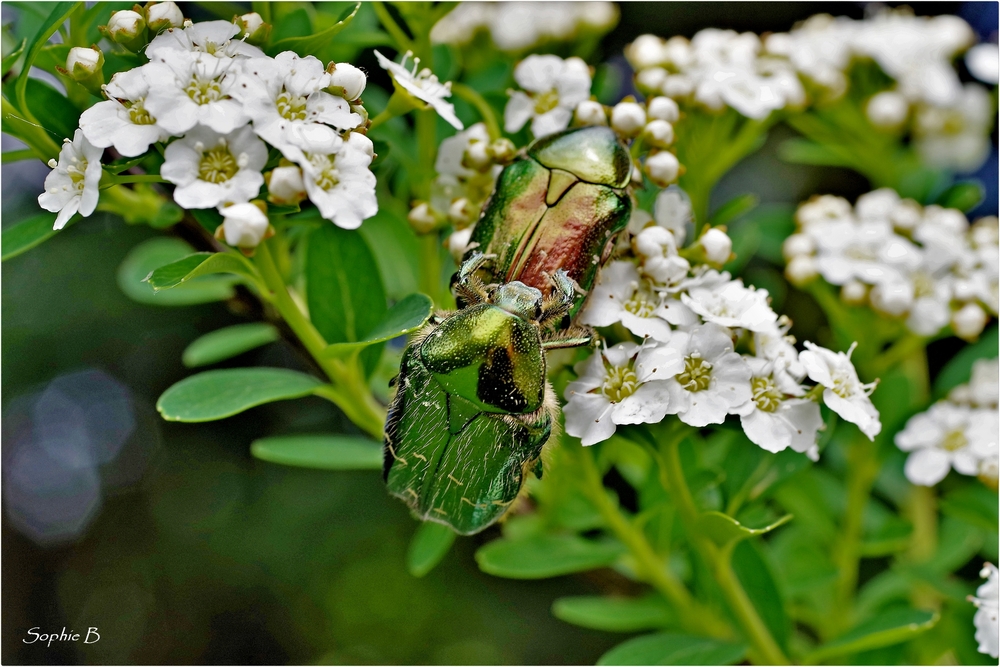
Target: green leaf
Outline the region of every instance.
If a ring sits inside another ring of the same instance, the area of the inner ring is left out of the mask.
[[[836,152],[823,145],[807,139],[797,138],[784,140],[778,147],[778,155],[781,160],[792,163],[820,166],[851,167],[852,163]]]
[[[1000,521],[1000,511],[998,511],[998,496],[996,491],[991,490],[980,484],[976,483],[959,486],[947,494],[940,502],[942,512],[946,515],[991,532],[996,535]]]
[[[79,113],[66,97],[49,84],[38,79],[31,78],[28,82],[26,94],[30,112],[41,125],[50,133],[60,138],[73,138],[78,123]]]
[[[736,197],[721,205],[711,216],[711,226],[727,225],[739,218],[753,209],[758,205],[759,199],[756,195],[747,193]]]
[[[251,453],[256,458],[273,463],[292,466],[326,470],[380,470],[382,466],[382,448],[380,444],[366,438],[334,434],[305,434],[299,435],[275,436],[256,440],[251,445]]]
[[[738,663],[744,658],[747,649],[745,645],[726,642],[703,637],[670,633],[661,633],[636,637],[616,646],[599,658],[597,665],[730,665]]]
[[[793,518],[791,514],[785,515],[770,525],[760,528],[754,529],[744,526],[738,521],[727,515],[720,512],[704,512],[699,518],[698,523],[699,530],[719,546],[724,546],[730,543],[765,534],[788,522]]]
[[[733,570],[764,623],[776,641],[783,649],[787,650],[792,628],[790,619],[786,611],[785,603],[768,562],[762,556],[756,544],[751,542],[743,542],[735,547],[732,554],[732,566]]]
[[[335,24],[324,30],[298,37],[288,37],[269,45],[266,50],[268,55],[273,56],[284,51],[292,51],[303,57],[307,55],[316,55],[330,45],[334,37],[350,24],[356,15],[361,6],[358,2],[351,11],[344,16]]]
[[[360,342],[380,323],[387,310],[386,296],[372,252],[360,232],[341,229],[329,223],[313,231],[306,240],[306,296],[310,318],[328,344]],[[363,351],[360,357],[368,373],[374,370],[383,346],[376,344]]]
[[[217,253],[199,252],[159,267],[149,273],[144,279],[152,288],[156,292],[177,287],[187,282],[206,275],[225,273],[235,274],[256,281],[258,274],[255,267],[242,256],[235,253],[221,252]]]
[[[515,540],[503,538],[486,544],[476,552],[475,557],[480,569],[491,575],[517,579],[542,579],[609,566],[614,563],[625,550],[619,542],[600,542],[588,540],[575,535],[538,534]]]
[[[19,105],[25,98],[25,92],[29,77],[29,72],[33,63],[39,52],[46,44],[51,36],[70,16],[83,2],[60,2],[46,6],[49,10],[48,16],[30,41],[24,65],[16,82],[16,98]]]
[[[612,632],[634,632],[665,627],[676,621],[676,617],[667,603],[657,595],[648,595],[635,598],[596,596],[575,596],[558,598],[552,605],[552,612],[555,617],[568,623],[591,629]]]
[[[416,577],[422,577],[431,571],[447,554],[455,540],[456,534],[451,528],[445,525],[428,521],[419,525],[411,540],[407,554],[407,567],[410,574]]]
[[[956,183],[946,190],[938,199],[937,204],[946,208],[952,208],[967,212],[976,207],[985,197],[985,191],[983,185],[978,181],[966,181]]]
[[[167,292],[156,293],[146,280],[150,273],[191,253],[194,249],[181,239],[161,237],[144,241],[130,250],[118,268],[118,286],[131,300],[155,306],[188,306],[216,301],[223,301],[233,297],[233,279],[229,276],[206,276]]]
[[[940,618],[936,612],[923,611],[911,609],[892,609],[884,612],[864,622],[840,637],[816,649],[803,658],[803,664],[815,664],[821,661],[828,661],[833,658],[893,645],[906,641],[932,628]]]
[[[26,48],[27,40],[25,37],[16,48],[8,54],[4,56],[0,65],[0,75],[6,76],[7,74],[16,63]]]
[[[248,323],[228,327],[211,332],[196,339],[183,351],[182,363],[189,368],[213,364],[236,356],[279,339],[280,335],[275,327],[267,323]]]
[[[264,403],[307,396],[324,383],[314,377],[295,371],[279,368],[242,368],[208,371],[189,377],[174,384],[161,395],[157,402],[157,408],[166,421],[201,422],[223,419]]]
[[[2,246],[2,260],[6,260],[21,254],[40,244],[59,232],[53,229],[56,213],[42,212],[4,229],[0,235],[0,246]],[[66,225],[73,224],[74,219],[72,218]]]
[[[978,359],[991,359],[997,357],[998,341],[998,327],[994,324],[981,334],[978,341],[965,347],[948,362],[935,379],[933,387],[933,395],[935,400],[942,398],[953,388],[970,380],[972,366]]]
[[[365,347],[390,340],[399,336],[408,334],[420,328],[429,318],[433,309],[433,302],[429,297],[423,294],[417,293],[408,296],[396,304],[386,312],[382,319],[368,335],[362,341],[332,344],[323,351],[326,356],[340,356]]]

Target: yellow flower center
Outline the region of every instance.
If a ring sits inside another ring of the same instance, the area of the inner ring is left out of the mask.
[[[308,155],[309,159],[317,174],[312,177],[317,186],[324,190],[329,190],[339,184],[339,173],[335,165],[335,160],[333,155]]]
[[[141,98],[128,105],[128,111],[131,122],[137,125],[148,125],[155,124],[156,120],[144,107],[144,98]]]
[[[85,187],[85,175],[88,164],[87,160],[75,157],[70,158],[72,163],[67,168],[67,172],[71,179],[73,189],[81,193]]]
[[[282,117],[292,121],[303,121],[307,118],[306,107],[306,97],[294,95],[285,90],[276,99],[277,110]]]
[[[206,79],[195,75],[191,79],[185,90],[189,97],[198,105],[203,105],[218,101],[226,96],[221,91],[221,86],[217,80],[213,78]]]
[[[555,89],[550,89],[550,90],[535,97],[535,112],[537,115],[541,115],[555,109],[559,103],[559,95]]]
[[[777,410],[781,402],[782,396],[771,376],[766,377],[754,377],[751,381],[752,397],[757,407],[764,412],[773,412]]]
[[[955,451],[963,448],[968,444],[968,440],[963,431],[959,429],[948,433],[943,440],[941,446],[948,451]]]
[[[700,353],[695,352],[685,359],[685,368],[677,377],[677,381],[688,391],[693,393],[702,391],[709,388],[711,381],[711,376],[712,364],[702,359]]]
[[[934,294],[934,289],[935,283],[932,277],[922,272],[918,272],[913,276],[914,286],[914,292],[915,298],[930,296]]]
[[[651,316],[656,306],[656,298],[645,282],[637,285],[632,295],[624,304],[624,309],[629,312],[639,317],[647,318]]]
[[[203,153],[199,166],[199,179],[216,184],[225,182],[234,177],[239,169],[238,161],[225,143],[221,143],[215,147]]]
[[[636,374],[630,365],[623,367],[611,367],[607,369],[607,373],[602,387],[602,391],[612,403],[618,403],[630,396],[635,392],[639,385]]]

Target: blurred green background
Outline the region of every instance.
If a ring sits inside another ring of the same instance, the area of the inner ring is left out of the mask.
[[[114,274],[130,248],[158,233],[98,214],[2,266],[3,462],[9,465],[37,397],[52,379],[95,368],[123,386],[134,424],[118,458],[101,468],[78,499],[65,498],[77,521],[53,544],[37,533],[31,538],[4,513],[2,528],[2,661],[7,664],[144,663],[353,663],[590,664],[624,637],[563,624],[548,611],[556,596],[628,590],[632,584],[608,571],[537,582],[504,581],[479,573],[471,554],[498,533],[496,527],[476,537],[459,539],[442,564],[423,579],[412,578],[405,569],[405,549],[416,526],[403,504],[388,497],[378,473],[330,473],[279,467],[250,458],[249,442],[265,433],[355,431],[331,405],[317,398],[271,404],[220,422],[186,425],[161,422],[152,405],[165,388],[189,374],[179,362],[183,348],[201,334],[248,319],[240,304],[161,308],[131,302],[118,288]],[[865,7],[859,3],[671,4],[625,3],[620,24],[601,44],[605,58],[620,57],[622,47],[643,32],[690,35],[707,26],[757,31],[782,30],[819,11],[861,18]],[[717,203],[750,191],[766,202],[795,202],[818,190],[853,198],[869,188],[863,178],[845,171],[788,165],[777,161],[775,146],[790,134],[777,129],[763,150],[735,169],[717,189]],[[2,213],[5,227],[34,212],[46,169],[40,163],[3,166]],[[255,365],[304,367],[291,346],[278,342],[227,363],[233,366]],[[42,633],[99,627],[98,643],[24,644],[27,629],[37,626]],[[959,13],[972,23],[991,6],[995,31],[996,3],[932,4],[916,5],[918,14]],[[4,503],[28,503],[5,479]],[[800,327],[808,328],[808,312],[787,304]],[[979,213],[996,212],[994,188]],[[995,153],[985,176],[995,189]],[[955,346],[941,349],[941,363]]]

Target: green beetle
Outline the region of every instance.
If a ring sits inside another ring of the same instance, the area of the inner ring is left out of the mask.
[[[541,452],[558,414],[558,403],[546,379],[545,349],[585,344],[590,338],[568,330],[616,236],[625,227],[632,207],[626,189],[632,168],[629,155],[610,129],[594,127],[563,132],[539,140],[501,173],[494,195],[485,207],[453,287],[462,309],[434,320],[414,336],[405,350],[385,428],[383,474],[390,493],[404,500],[418,518],[446,524],[462,535],[477,533],[499,519],[516,499],[529,471],[541,477]]]

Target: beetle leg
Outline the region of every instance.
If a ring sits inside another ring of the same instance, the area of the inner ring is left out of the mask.
[[[543,338],[541,342],[542,348],[546,350],[557,349],[590,345],[594,339],[594,332],[590,329],[586,327],[574,327],[574,328],[556,335]]]

